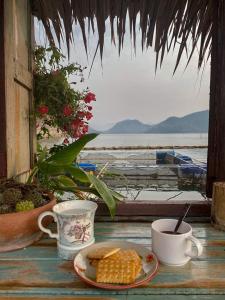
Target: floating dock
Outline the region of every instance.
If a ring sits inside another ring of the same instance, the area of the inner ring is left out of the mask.
[[[81,155],[81,163],[92,164],[97,165],[97,173],[107,164],[106,170],[104,173],[104,181],[111,186],[115,188],[121,188],[125,187],[138,189],[149,188],[155,190],[169,191],[180,190],[191,190],[204,191],[206,175],[206,156],[202,159],[198,160],[188,155],[182,153],[182,148],[177,152],[178,149],[152,150],[140,150],[135,149],[131,150],[119,150],[115,151],[111,150],[95,150],[83,151]],[[194,151],[198,151],[198,149],[194,147]],[[184,152],[188,152],[186,148]]]

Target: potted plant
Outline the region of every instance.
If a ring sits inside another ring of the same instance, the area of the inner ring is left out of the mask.
[[[19,183],[14,180],[6,180],[1,182],[0,187],[0,252],[13,250],[25,247],[40,239],[42,234],[39,229],[37,223],[38,216],[43,212],[51,209],[57,203],[53,193],[73,192],[79,199],[90,199],[94,201],[101,198],[106,204],[112,217],[115,215],[117,201],[121,201],[123,196],[107,187],[105,183],[96,176],[81,169],[77,163],[77,158],[80,152],[88,142],[96,137],[96,134],[87,134],[71,144],[60,147],[57,151],[55,148],[53,154],[49,153],[46,149],[39,149],[37,161],[26,184]],[[45,227],[50,221],[50,219],[45,220]]]
[[[0,252],[14,250],[25,247],[40,239],[42,234],[39,229],[37,223],[38,216],[43,212],[52,209],[56,202],[55,196],[44,189],[32,184],[27,184],[19,183],[12,179],[7,180],[1,180],[0,185]],[[52,220],[48,219],[44,221],[48,224]]]

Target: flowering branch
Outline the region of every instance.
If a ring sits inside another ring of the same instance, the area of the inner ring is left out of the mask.
[[[37,129],[38,133],[37,137],[40,139],[51,136],[49,128],[56,128],[57,132],[61,132],[65,138],[63,143],[67,143],[69,142],[68,138],[71,137],[77,139],[87,133],[89,128],[88,122],[93,116],[91,102],[96,101],[95,95],[87,89],[81,92],[72,88],[70,84],[75,84],[76,82],[69,83],[69,78],[72,74],[79,78],[82,83],[84,81],[83,72],[84,69],[77,63],[68,64],[68,65],[63,64],[65,58],[58,48],[54,47],[45,48],[43,47],[36,47],[34,54],[35,61],[34,80],[35,113],[38,120]]]

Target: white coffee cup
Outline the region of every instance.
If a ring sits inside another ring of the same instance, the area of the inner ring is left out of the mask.
[[[152,239],[152,249],[161,263],[172,266],[178,266],[186,264],[190,259],[198,257],[202,254],[203,248],[199,240],[192,235],[192,228],[187,222],[182,222],[180,226],[178,232],[181,233],[177,235],[173,234],[163,233],[163,231],[174,231],[175,227],[178,221],[174,219],[160,219],[153,222],[151,227]],[[193,244],[197,249],[192,249]]]
[[[92,201],[84,200],[73,200],[71,201],[65,201],[55,205],[53,208],[53,212],[50,211],[44,212],[39,216],[38,221],[39,228],[44,232],[48,234],[52,238],[57,238],[58,254],[60,257],[65,259],[72,260],[78,251],[94,243],[94,220],[95,212],[97,208],[97,204]],[[57,223],[57,233],[52,233],[50,229],[45,228],[42,224],[43,218],[49,215],[53,217],[55,222]]]

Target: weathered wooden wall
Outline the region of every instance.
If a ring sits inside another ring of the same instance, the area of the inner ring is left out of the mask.
[[[4,68],[4,77],[5,81],[3,94],[0,109],[5,110],[5,118],[1,122],[1,133],[0,133],[2,148],[0,151],[5,154],[0,155],[0,166],[1,170],[0,177],[11,177],[19,174],[21,179],[28,173],[31,167],[33,159],[33,127],[30,121],[30,112],[32,105],[32,63],[31,32],[32,28],[31,25],[30,0],[1,0],[1,5],[4,9],[4,43],[1,51],[4,52],[4,59],[2,59],[1,68]]]

